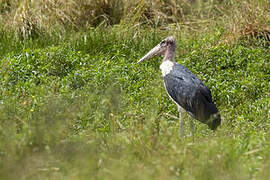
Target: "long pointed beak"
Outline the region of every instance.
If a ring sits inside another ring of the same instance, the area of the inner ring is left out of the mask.
[[[161,55],[162,51],[162,46],[161,48],[160,44],[159,44],[152,49],[144,56],[136,63],[138,64],[144,61],[145,60],[146,60],[158,55]]]

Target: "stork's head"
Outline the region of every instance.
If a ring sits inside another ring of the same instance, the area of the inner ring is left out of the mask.
[[[176,41],[175,37],[171,36],[169,36],[163,40],[157,45],[152,49],[143,57],[136,63],[141,63],[143,61],[151,58],[155,56],[161,56],[159,55],[165,56],[164,59],[167,55],[167,58],[173,58],[176,47]]]

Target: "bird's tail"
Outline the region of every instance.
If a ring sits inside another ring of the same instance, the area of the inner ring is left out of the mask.
[[[209,118],[207,123],[210,129],[212,130],[216,130],[216,129],[221,123],[221,117],[219,111],[218,111],[215,113],[210,115],[210,118]]]

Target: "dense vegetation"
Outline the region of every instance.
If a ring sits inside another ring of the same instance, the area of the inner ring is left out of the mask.
[[[52,1],[13,1],[5,0],[0,2],[1,23],[0,36],[0,179],[181,179],[265,179],[269,178],[270,158],[270,82],[269,13],[267,9],[270,5],[267,1],[198,1],[134,1]],[[195,134],[190,136],[189,122],[190,117],[185,114],[185,137],[179,137],[177,109],[166,94],[159,68],[160,57],[139,65],[135,64],[144,54],[168,35],[176,36],[178,43],[175,61],[186,66],[201,79],[211,89],[214,100],[220,110],[223,124],[214,132],[200,122],[195,122]],[[59,5],[66,7],[60,10]],[[48,12],[43,9],[50,8]]]

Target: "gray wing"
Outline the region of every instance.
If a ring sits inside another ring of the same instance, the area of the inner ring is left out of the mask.
[[[213,104],[210,90],[204,85],[202,81],[198,78],[190,71],[186,67],[179,64],[175,63],[172,70],[164,78],[164,83],[167,91],[169,95],[174,101],[188,112],[192,116],[196,119],[202,122],[206,123],[209,118],[211,114],[218,112],[217,107]]]

